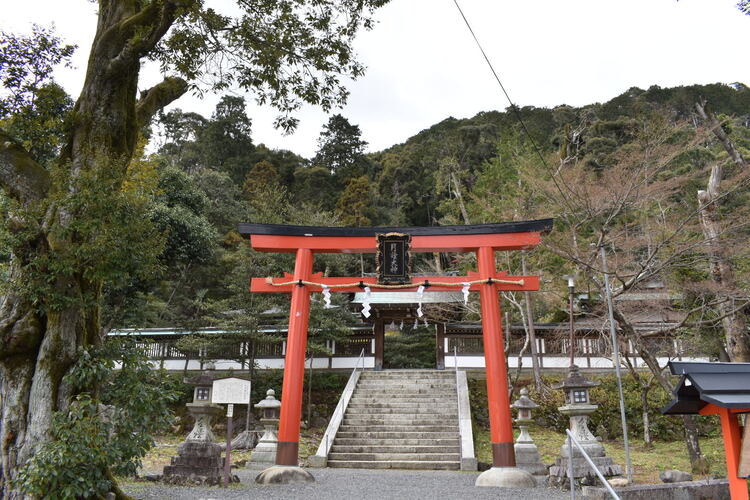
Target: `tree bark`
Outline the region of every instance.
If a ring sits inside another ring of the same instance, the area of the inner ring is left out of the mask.
[[[720,303],[718,310],[725,333],[726,350],[731,362],[750,362],[750,336],[747,330],[746,318],[743,311],[736,311],[735,296],[739,294],[730,260],[727,255],[727,249],[721,238],[722,231],[718,209],[721,195],[720,186],[724,173],[721,165],[717,164],[712,168],[706,190],[698,190],[698,196],[701,224],[706,243],[706,251],[712,280],[720,287],[718,292],[725,300]],[[745,160],[725,133],[716,117],[705,109],[705,102],[698,102],[695,106],[698,113],[709,125],[735,164],[741,167],[745,167]]]
[[[707,101],[702,101],[695,104],[696,110],[701,118],[706,121],[714,134],[722,144],[734,163],[741,167],[745,167],[745,161],[741,154],[736,148],[726,134],[717,118],[711,112],[706,109]]]
[[[706,251],[709,261],[709,266],[712,280],[720,287],[717,293],[722,295],[723,300],[718,307],[718,311],[722,318],[721,322],[725,332],[726,350],[732,362],[750,362],[750,337],[747,330],[746,319],[742,311],[734,311],[736,307],[734,297],[738,292],[732,267],[726,255],[726,249],[721,240],[721,230],[717,206],[719,195],[719,185],[722,175],[722,168],[717,165],[712,168],[707,190],[698,191],[698,198],[700,205],[700,219],[706,243]]]
[[[0,134],[0,185],[9,196],[20,203],[22,210],[12,215],[26,235],[33,228],[33,234],[12,250],[10,277],[23,282],[42,256],[74,251],[77,245],[85,244],[80,235],[70,231],[73,221],[86,216],[86,208],[72,209],[48,195],[76,194],[76,181],[83,175],[98,175],[103,167],[120,169],[116,172],[122,179],[135,149],[139,127],[157,110],[183,94],[187,86],[179,79],[169,79],[147,92],[139,102],[136,98],[141,57],[152,49],[174,20],[175,7],[169,2],[150,2],[139,11],[142,2],[101,0],[97,30],[92,47],[84,84],[71,116],[68,137],[55,166],[63,175],[52,182],[49,174],[6,136]],[[10,487],[20,468],[48,438],[53,414],[67,408],[73,391],[62,380],[74,363],[81,348],[101,343],[99,303],[102,280],[88,278],[78,269],[66,272],[38,267],[35,272],[47,275],[57,302],[52,304],[48,296],[29,298],[21,293],[5,295],[0,305],[0,498],[15,499],[22,496]],[[42,213],[35,219],[28,215],[31,207]],[[114,485],[111,490],[121,499],[122,495]]]
[[[649,407],[648,398],[648,394],[650,389],[650,385],[643,385],[641,388],[642,412],[642,417],[644,429],[643,435],[645,447],[652,448],[652,442],[650,432]]]

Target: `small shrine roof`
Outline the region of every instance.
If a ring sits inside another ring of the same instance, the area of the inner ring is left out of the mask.
[[[750,363],[674,362],[670,362],[669,367],[673,375],[682,375],[673,392],[675,399],[662,409],[663,414],[697,414],[705,405],[712,404],[721,408],[744,409],[750,409]]]

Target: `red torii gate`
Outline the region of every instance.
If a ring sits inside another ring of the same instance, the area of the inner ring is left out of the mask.
[[[498,291],[535,291],[540,288],[537,276],[511,276],[497,271],[494,252],[532,249],[540,243],[541,235],[551,230],[552,218],[532,221],[460,226],[418,227],[318,227],[245,223],[239,225],[240,233],[249,237],[253,248],[259,251],[296,253],[294,273],[279,279],[252,278],[250,291],[254,292],[291,293],[291,304],[284,372],[276,465],[259,474],[257,482],[285,482],[313,480],[312,476],[298,467],[298,456],[304,368],[311,292],[323,290],[322,284],[336,292],[360,292],[364,286],[373,286],[372,292],[377,292],[377,279],[373,277],[322,277],[321,273],[313,273],[313,254],[318,253],[375,253],[377,249],[376,235],[391,233],[404,233],[411,236],[410,252],[476,252],[478,272],[458,277],[436,276],[420,276],[419,281],[403,291],[414,289],[424,282],[430,283],[429,290],[453,290],[467,282],[481,282],[471,284],[469,290],[480,292],[481,311],[493,458],[493,467],[515,467],[512,426]],[[358,286],[340,287],[355,282]]]

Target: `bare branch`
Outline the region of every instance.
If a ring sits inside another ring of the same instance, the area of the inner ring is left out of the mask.
[[[707,102],[704,100],[695,104],[696,110],[701,118],[708,123],[712,131],[722,144],[724,148],[730,156],[735,164],[741,166],[745,166],[745,160],[728,137],[721,124],[712,112],[708,111],[706,107]]]
[[[39,200],[45,197],[50,185],[49,173],[38,163],[19,145],[7,134],[0,130],[0,185],[10,197],[22,202]]]

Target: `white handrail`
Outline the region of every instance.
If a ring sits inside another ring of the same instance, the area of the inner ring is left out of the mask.
[[[454,345],[454,369],[457,373],[458,370],[457,357],[457,346]]]
[[[327,457],[332,443],[332,437],[336,434],[345,410],[347,406],[355,385],[358,378],[356,375],[360,360],[362,361],[362,371],[364,368],[364,358],[365,348],[363,348],[358,358],[354,368],[344,389],[337,405],[332,415],[328,426],[317,451],[316,456]]]
[[[573,443],[576,446],[610,494],[615,500],[620,500],[620,498],[593,462],[587,453],[573,436],[569,429],[565,429],[569,439],[568,446],[569,444],[569,466],[568,473],[570,485],[571,499],[575,499],[575,482],[573,476],[573,469],[572,465],[573,461]]]

